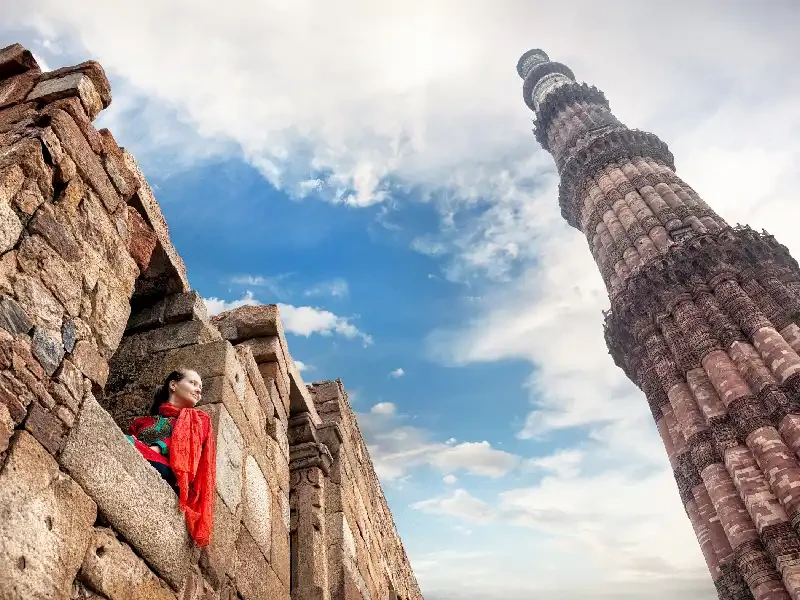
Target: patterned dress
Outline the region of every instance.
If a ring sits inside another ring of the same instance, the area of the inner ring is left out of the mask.
[[[176,478],[170,466],[169,455],[170,443],[174,425],[176,419],[159,415],[136,418],[130,425],[128,438],[143,456],[174,489],[176,485]],[[160,449],[157,453],[151,446],[156,446]]]

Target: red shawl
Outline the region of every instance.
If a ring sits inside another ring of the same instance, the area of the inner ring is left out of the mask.
[[[188,531],[197,545],[201,547],[209,545],[213,524],[213,517],[215,486],[216,457],[215,442],[209,416],[203,411],[192,408],[178,408],[168,403],[163,403],[158,410],[165,417],[177,417],[172,434],[169,455],[170,465],[175,475],[179,489],[179,505],[185,516]]]

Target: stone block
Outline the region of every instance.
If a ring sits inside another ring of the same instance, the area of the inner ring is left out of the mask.
[[[220,342],[218,332],[210,325],[202,321],[190,321],[188,322],[170,324],[159,328],[130,335],[125,340],[126,350],[131,356],[143,358],[161,352],[175,350],[166,354],[163,370],[164,376],[176,368],[185,367],[195,369],[202,377],[215,375],[219,373],[208,374],[204,369],[216,364],[213,362],[219,355],[207,347]]]
[[[5,404],[0,403],[0,455],[4,454],[8,447],[11,437],[14,432],[15,424]],[[2,463],[1,458],[0,463]]]
[[[92,330],[100,352],[107,359],[111,357],[117,349],[124,333],[124,329],[130,313],[129,295],[125,289],[117,284],[114,279],[101,276],[92,294],[91,315],[82,315]]]
[[[141,170],[132,155],[126,151],[122,150],[123,158],[126,166],[139,182],[139,188],[129,203],[141,211],[148,223],[155,231],[162,253],[160,258],[164,264],[160,265],[165,273],[165,278],[169,281],[175,292],[188,292],[190,288],[184,263],[171,243],[168,227],[157,201]]]
[[[108,363],[93,344],[86,340],[80,340],[76,344],[71,356],[71,360],[77,369],[101,388],[105,386],[109,372]]]
[[[11,204],[14,197],[22,188],[25,181],[25,175],[21,168],[17,165],[13,165],[0,172],[0,203]]]
[[[270,565],[280,581],[288,588],[290,581],[290,554],[289,531],[284,522],[284,518],[280,511],[272,511],[271,515],[272,521],[272,541],[270,555]]]
[[[40,71],[39,66],[31,52],[19,44],[16,43],[0,49],[0,79],[5,79],[14,75],[20,74],[30,70]]]
[[[285,372],[281,370],[279,363],[276,362],[260,363],[258,367],[266,386],[274,384],[277,390],[280,401],[283,406],[283,413],[290,414],[290,382]]]
[[[0,133],[5,133],[15,128],[21,123],[33,123],[34,119],[38,114],[33,103],[28,103],[2,107],[3,101],[3,92],[0,91]],[[8,82],[4,82],[0,84],[0,90],[5,89],[4,85]]]
[[[137,210],[131,208],[127,212],[128,226],[130,234],[130,239],[128,245],[128,251],[134,259],[142,272],[144,272],[148,269],[152,255],[158,241],[154,231],[150,228]]]
[[[261,554],[256,544],[246,529],[242,527],[236,545],[237,554],[235,580],[237,589],[244,600],[275,600],[286,597],[282,592],[283,587],[280,581],[266,560]]]
[[[107,129],[100,129],[99,133],[103,143],[103,158],[107,173],[125,201],[127,202],[140,187],[139,181],[126,165],[122,149],[118,145],[111,132]]]
[[[250,348],[244,345],[238,345],[236,348],[238,358],[240,363],[243,367],[251,384],[268,423],[274,418],[275,411],[269,391],[262,377]]]
[[[64,308],[41,282],[38,278],[19,272],[14,279],[13,287],[18,303],[34,322],[50,330],[58,330],[63,322]]]
[[[216,470],[216,490],[232,514],[236,514],[242,498],[242,488],[243,482],[242,473],[244,458],[244,442],[240,433],[225,407],[219,403],[200,407],[211,417],[212,426],[216,434],[216,447],[217,451]]]
[[[164,325],[188,321],[208,321],[206,306],[199,294],[195,290],[168,296],[151,305],[142,308],[130,317],[127,329],[128,334],[151,329]]]
[[[0,81],[0,107],[9,107],[23,102],[25,98],[34,87],[38,81],[39,73],[35,71],[31,71],[14,76],[4,80]],[[20,121],[17,126],[25,125],[25,121]],[[30,122],[34,121],[31,118]]]
[[[252,456],[248,456],[245,461],[245,473],[244,496],[242,519],[243,523],[266,559],[270,558],[271,534],[271,513],[273,509],[270,490],[266,480],[256,461]]]
[[[37,185],[43,196],[49,198],[53,196],[53,172],[45,162],[40,141],[35,139],[25,138],[9,146],[4,146],[0,152],[0,171],[12,165],[19,165],[27,177]]]
[[[7,295],[13,295],[14,291],[14,284],[18,271],[17,259],[16,258],[17,253],[14,249],[0,256],[0,294]]]
[[[38,402],[34,402],[30,408],[28,415],[25,421],[25,429],[49,452],[55,455],[61,449],[67,430],[64,424],[49,410],[45,408]]]
[[[275,413],[276,419],[282,421],[284,425],[288,424],[288,414],[284,403],[281,398],[274,380],[268,379],[270,380],[265,380],[265,384],[268,388],[269,392],[269,396]]]
[[[66,152],[75,163],[78,171],[84,181],[88,182],[98,195],[109,212],[115,212],[121,202],[120,196],[112,184],[99,158],[90,146],[82,131],[71,116],[63,110],[54,110],[50,112],[52,120],[52,126]]]
[[[37,326],[33,332],[31,350],[34,356],[43,367],[48,376],[52,376],[60,364],[65,354],[65,350],[61,340],[60,335],[53,335],[42,328]]]
[[[107,521],[161,577],[178,590],[182,584],[191,558],[193,545],[187,531],[183,514],[179,510],[177,497],[173,491],[124,436],[109,415],[92,396],[88,394],[59,459],[59,463],[92,497]]]
[[[132,550],[128,545],[118,540],[110,528],[95,528],[80,570],[80,574],[82,581],[111,600],[176,600],[176,596],[165,583],[160,580]]]
[[[6,252],[12,249],[16,245],[23,230],[23,226],[22,222],[14,211],[9,203],[3,202],[0,205],[0,253]]]
[[[82,248],[76,241],[74,236],[69,229],[68,220],[63,214],[63,209],[55,208],[50,203],[44,203],[36,213],[29,226],[30,232],[40,234],[47,242],[66,262],[73,263],[80,261],[83,256]]]
[[[322,421],[317,412],[313,399],[304,382],[292,359],[289,357],[286,365],[289,376],[290,388],[290,414],[305,412],[309,413],[314,424],[319,425]]]
[[[236,557],[236,544],[241,526],[241,521],[227,506],[218,492],[215,496],[214,523],[210,543],[207,547],[203,548],[201,553],[200,564],[216,587],[228,576],[232,578],[234,576]]]
[[[61,330],[61,336],[62,344],[66,352],[72,352],[77,340],[77,331],[76,320],[73,318],[69,317],[64,319]]]
[[[281,337],[283,332],[277,305],[262,305],[252,306],[246,305],[217,315],[212,319],[219,329],[224,338],[234,343],[239,343],[249,339],[276,336]]]
[[[38,101],[46,103],[69,97],[78,97],[89,118],[93,120],[103,108],[102,101],[90,78],[80,72],[72,72],[53,79],[41,78],[27,97],[27,101]]]
[[[271,362],[278,362],[282,364],[284,368],[286,363],[279,339],[277,335],[274,336],[254,338],[245,340],[238,345],[250,348],[256,363]]]
[[[83,559],[91,534],[97,511],[96,505],[77,483],[60,471],[56,462],[34,438],[25,431],[19,431],[14,435],[5,465],[0,475],[0,596],[5,600],[20,600],[69,598],[72,583]]]
[[[0,326],[13,335],[20,334],[28,334],[34,326],[33,322],[25,311],[15,300],[3,294],[0,298]]]
[[[110,84],[101,65],[95,61],[87,61],[77,65],[65,67],[47,72],[41,75],[41,80],[46,80],[60,78],[75,73],[80,73],[86,76],[92,83],[102,102],[103,109],[111,103],[111,93]]]
[[[23,271],[34,277],[38,277],[54,296],[64,307],[70,316],[77,317],[81,309],[82,291],[81,276],[72,265],[68,263],[39,235],[32,235],[24,238],[19,247],[18,256],[18,262]]]

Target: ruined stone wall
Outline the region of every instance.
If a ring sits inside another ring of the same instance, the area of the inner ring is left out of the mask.
[[[330,485],[326,490],[327,523],[329,530],[329,561],[335,571],[330,578],[332,599],[386,598],[416,599],[422,597],[392,518],[371,460],[341,381],[316,383],[311,386],[313,399],[323,423],[337,425],[341,430],[343,438],[339,452],[339,459],[332,472]]]
[[[200,295],[190,290],[184,266],[169,239],[168,228],[153,193],[132,156],[117,146],[110,132],[93,128],[92,121],[111,100],[109,84],[100,66],[92,62],[43,74],[28,51],[17,45],[0,50],[0,598],[52,598],[230,600],[421,597],[346,400],[340,421],[322,418],[290,355],[276,306],[244,307],[210,319]],[[132,418],[147,413],[156,388],[168,372],[180,366],[196,369],[205,383],[200,408],[211,416],[218,451],[214,533],[209,547],[198,549],[188,536],[175,494],[123,436]],[[337,513],[356,527],[359,535],[346,538],[335,522]],[[343,586],[344,573],[361,573],[356,585]]]

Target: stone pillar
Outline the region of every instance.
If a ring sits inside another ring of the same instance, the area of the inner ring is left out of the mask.
[[[290,419],[290,469],[291,479],[290,500],[291,600],[330,600],[328,572],[325,498],[325,485],[333,460],[327,446],[317,440],[316,430],[307,413],[302,413]]]

